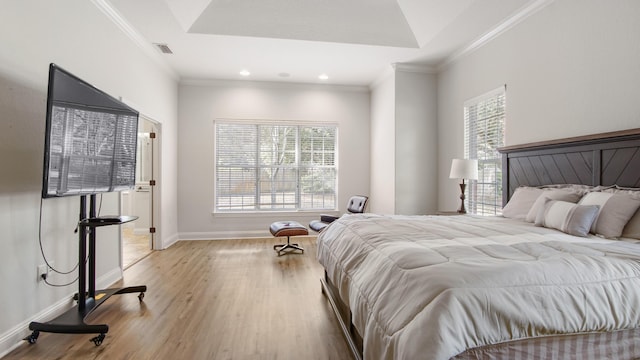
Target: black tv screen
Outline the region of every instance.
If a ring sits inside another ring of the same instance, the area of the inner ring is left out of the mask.
[[[139,113],[125,104],[103,92],[54,64],[49,66],[43,185],[42,196],[46,198],[75,195],[84,195],[125,190],[133,188],[135,184],[136,155],[138,120]]]

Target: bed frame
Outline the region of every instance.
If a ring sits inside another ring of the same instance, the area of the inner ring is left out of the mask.
[[[363,341],[361,336],[351,321],[351,312],[348,305],[341,301],[336,287],[332,284],[325,270],[324,278],[321,278],[322,292],[327,298],[335,315],[355,360],[362,360],[363,348]]]
[[[627,187],[640,187],[640,128],[627,130],[511,146],[498,149],[503,155],[502,166],[503,178],[502,186],[504,206],[517,187],[522,186],[537,186],[553,184],[579,184],[597,186],[617,185]],[[330,281],[326,274],[321,281],[323,294],[327,297],[355,359],[361,360],[363,352],[363,339],[353,325],[349,307],[340,300],[337,289]]]
[[[596,186],[601,185],[605,186],[616,185],[627,187],[640,187],[640,129],[627,130],[600,134],[506,147],[499,149],[503,156],[502,166],[503,178],[503,206],[518,186],[538,186],[552,184],[579,184]]]

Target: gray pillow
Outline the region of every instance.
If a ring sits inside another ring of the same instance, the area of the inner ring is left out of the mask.
[[[535,222],[535,226],[542,226],[555,229],[574,236],[586,237],[589,233],[591,227],[598,214],[599,205],[580,205],[570,202],[546,199],[544,203],[536,217]]]
[[[622,232],[621,237],[630,238],[640,239],[640,210],[637,210],[624,227]],[[628,188],[616,186],[602,191],[617,194],[627,196],[634,199],[640,199],[640,188]]]
[[[501,214],[505,217],[513,219],[525,220],[528,213],[538,197],[543,193],[542,189],[531,187],[518,187],[508,202],[504,207]]]
[[[616,238],[620,237],[626,224],[640,207],[640,199],[633,198],[625,195],[607,192],[590,192],[580,200],[579,204],[584,205],[599,205],[600,209],[598,215],[591,228],[591,232],[602,236],[606,238]]]

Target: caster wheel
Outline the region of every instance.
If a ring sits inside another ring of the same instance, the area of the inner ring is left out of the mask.
[[[105,334],[101,334],[91,339],[92,342],[94,342],[95,346],[99,346],[101,345],[103,341],[106,336]]]
[[[23,339],[25,340],[30,344],[35,344],[37,341],[39,335],[39,331],[33,331],[33,333],[25,338]]]
[[[77,293],[75,293],[73,297],[73,300],[77,303],[79,299],[79,294]],[[85,292],[85,298],[86,300],[89,296],[88,292]]]
[[[142,302],[145,296],[145,294],[146,293],[142,292],[138,295],[139,302]]]

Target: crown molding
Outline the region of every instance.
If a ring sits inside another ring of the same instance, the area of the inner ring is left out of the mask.
[[[141,34],[130,25],[128,21],[124,19],[122,15],[110,4],[108,0],[90,0],[94,5],[106,15],[109,20],[110,20],[142,50],[144,54],[148,56],[152,60],[174,80],[178,81],[180,77],[167,63],[162,57],[162,55],[150,44],[146,40]]]
[[[394,67],[392,63],[391,65],[385,66],[385,67],[377,77],[370,83],[368,87],[370,91],[372,91],[376,88],[382,84],[395,73]]]
[[[398,71],[407,72],[421,73],[432,74],[437,74],[437,69],[431,66],[426,65],[422,65],[407,63],[392,63],[391,66],[394,70]]]
[[[535,0],[521,8],[511,16],[477,39],[461,49],[455,52],[444,60],[437,68],[438,73],[443,70],[452,63],[480,48],[507,31],[555,1],[556,0]]]
[[[422,65],[407,63],[392,63],[385,67],[383,71],[379,74],[377,78],[372,81],[368,86],[370,91],[372,91],[383,83],[389,78],[399,71],[402,72],[418,73],[427,74],[437,74],[437,69],[431,66],[426,65]]]
[[[319,84],[315,83],[283,82],[233,79],[208,79],[184,78],[179,81],[179,86],[188,86],[211,87],[221,86],[224,87],[245,87],[264,88],[281,89],[320,90],[354,92],[360,92],[365,93],[369,92],[369,87],[362,85]]]

